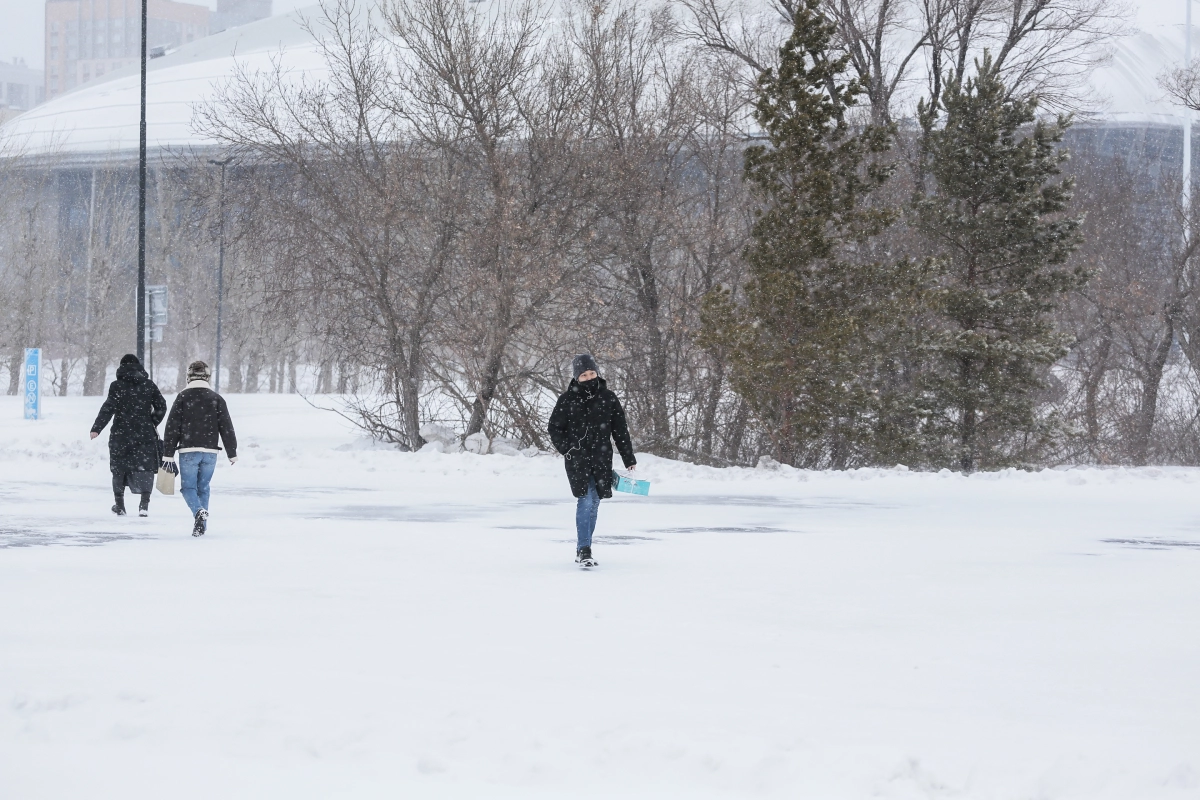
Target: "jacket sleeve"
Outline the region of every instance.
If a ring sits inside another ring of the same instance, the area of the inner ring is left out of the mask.
[[[552,443],[559,453],[565,455],[570,448],[569,435],[569,423],[567,411],[567,395],[563,394],[559,398],[549,420],[548,430]]]
[[[168,416],[163,438],[163,450],[164,458],[173,458],[181,435],[182,415],[180,395],[176,395]]]
[[[625,412],[619,400],[614,393],[614,409],[611,422],[612,437],[620,454],[625,467],[629,468],[637,464],[632,443],[628,430]]]
[[[154,424],[156,428],[163,420],[167,412],[167,406],[164,398],[161,392],[155,384],[150,384],[153,388],[152,409],[152,416]]]
[[[106,398],[91,429],[95,433],[100,433],[113,417],[116,409],[113,394],[113,385],[110,385],[108,393]]]
[[[237,457],[237,445],[236,436],[231,418],[226,402],[223,398],[219,398],[220,412],[218,423],[218,429],[221,440],[224,445],[228,458],[232,459]]]

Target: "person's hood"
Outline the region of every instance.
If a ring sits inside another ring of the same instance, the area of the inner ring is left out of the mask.
[[[119,366],[116,373],[116,379],[135,384],[145,381],[148,377],[140,365],[135,363],[127,363]]]

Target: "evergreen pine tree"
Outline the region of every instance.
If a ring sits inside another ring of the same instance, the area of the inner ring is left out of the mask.
[[[1057,146],[1070,120],[1036,121],[1037,98],[1011,98],[986,53],[974,79],[952,74],[939,101],[945,112],[941,126],[937,103],[921,105],[923,164],[931,191],[916,198],[915,209],[919,227],[938,253],[939,281],[938,323],[927,344],[930,361],[922,382],[928,404],[933,460],[953,463],[964,471],[1019,463],[1054,431],[1052,423],[1037,416],[1035,394],[1043,386],[1048,366],[1064,355],[1070,338],[1056,330],[1049,315],[1061,296],[1084,281],[1083,272],[1063,266],[1077,245],[1078,219],[1063,215],[1073,191],[1070,178],[1054,181],[1068,155]]]
[[[887,180],[891,170],[880,159],[890,146],[891,130],[877,127],[855,128],[846,117],[863,88],[846,77],[847,59],[830,53],[834,26],[821,14],[819,0],[805,0],[795,12],[793,33],[781,49],[779,67],[760,76],[755,114],[768,143],[746,149],[745,176],[761,203],[746,254],[750,277],[739,299],[726,289],[706,298],[701,341],[730,365],[734,389],[745,398],[773,441],[775,457],[788,464],[841,466],[873,460],[881,432],[904,427],[888,423],[905,404],[880,389],[879,373],[886,370],[899,299],[913,295],[899,287],[915,285],[913,264],[875,264],[865,255],[867,242],[895,219],[895,210],[870,205],[870,194]]]

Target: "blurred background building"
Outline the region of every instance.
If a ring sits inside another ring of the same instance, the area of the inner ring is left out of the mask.
[[[47,0],[45,7],[45,63],[44,98],[48,99],[138,61],[140,41],[140,0]],[[167,0],[148,0],[147,45],[150,57],[157,57],[216,32],[271,16],[271,0],[219,0],[217,12],[213,12],[205,5]]]
[[[211,15],[210,30],[214,33],[267,18],[272,15],[272,0],[218,0],[217,10]]]
[[[44,101],[45,85],[43,71],[29,68],[23,59],[14,59],[10,62],[0,62],[0,124]]]

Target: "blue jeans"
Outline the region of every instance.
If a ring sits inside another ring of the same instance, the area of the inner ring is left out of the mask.
[[[201,509],[208,510],[210,495],[210,483],[217,461],[217,454],[204,452],[186,452],[178,455],[178,465],[182,494],[193,516]]]
[[[588,491],[584,496],[577,498],[576,522],[577,526],[577,548],[590,547],[596,524],[600,500],[595,483],[594,478],[589,478]]]

